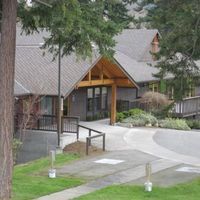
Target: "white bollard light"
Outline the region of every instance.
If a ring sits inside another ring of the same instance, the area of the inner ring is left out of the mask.
[[[50,158],[51,166],[51,170],[50,168],[48,172],[49,178],[56,178],[56,169],[54,169],[55,155],[55,151],[51,150],[50,153]]]
[[[146,182],[144,184],[146,193],[147,192],[151,192],[152,190],[153,185],[151,181],[150,182],[151,176],[151,167],[150,163],[147,163],[146,166]]]
[[[56,178],[56,169],[50,169],[49,172],[49,178]]]
[[[145,191],[147,192],[151,192],[152,190],[152,182],[147,182],[149,181],[145,182],[144,187],[145,185]]]

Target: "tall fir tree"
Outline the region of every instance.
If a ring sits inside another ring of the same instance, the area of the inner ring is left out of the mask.
[[[168,73],[172,74],[174,77],[170,82],[174,89],[174,98],[179,100],[185,97],[188,91],[191,87],[199,84],[200,80],[200,67],[194,62],[200,59],[200,4],[199,0],[145,0],[143,1],[149,5],[145,8],[149,8],[147,16],[143,21],[148,22],[148,26],[158,29],[161,34],[160,45],[160,51],[156,56],[158,60],[160,60],[157,66],[160,70],[160,72],[157,76],[161,77]]]
[[[128,26],[132,18],[128,15],[127,4],[133,3],[136,0],[125,0],[121,1],[117,0],[102,0],[98,1],[84,0],[51,0],[47,1],[52,7],[47,8],[46,6],[35,2],[32,7],[27,7],[24,0],[21,0],[19,6],[19,10],[18,15],[21,21],[23,30],[28,34],[39,30],[39,28],[44,28],[52,34],[46,40],[44,47],[49,49],[52,52],[56,53],[57,49],[55,45],[60,43],[63,50],[63,55],[67,55],[73,52],[83,57],[91,56],[93,44],[97,46],[100,54],[108,56],[114,54],[112,49],[115,45],[114,36]]]
[[[14,79],[16,26],[16,19],[22,25],[22,29],[28,34],[30,34],[45,28],[50,34],[49,38],[47,38],[44,46],[57,55],[57,45],[60,44],[63,50],[63,56],[74,52],[79,56],[86,57],[91,56],[93,43],[98,46],[100,55],[112,56],[113,51],[112,49],[115,44],[113,36],[120,32],[124,27],[128,26],[129,22],[131,18],[127,13],[126,5],[135,1],[133,0],[124,0],[120,1],[116,0],[47,0],[33,1],[35,2],[32,7],[28,7],[25,0],[1,0],[0,3],[1,34],[0,43],[0,70],[1,74],[0,79],[0,200],[7,200],[11,198],[12,178],[12,146],[14,105]],[[18,17],[16,17],[17,5],[18,1]],[[44,3],[51,5],[49,8]],[[45,2],[40,4],[36,2]]]

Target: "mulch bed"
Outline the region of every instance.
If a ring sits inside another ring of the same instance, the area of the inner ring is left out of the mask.
[[[86,156],[86,144],[87,143],[78,141],[73,143],[72,143],[66,146],[65,147],[63,150],[64,152],[69,153],[75,153],[80,155],[81,156]],[[94,155],[103,153],[103,150],[99,148],[98,148],[95,146],[90,146],[89,149],[89,155]]]

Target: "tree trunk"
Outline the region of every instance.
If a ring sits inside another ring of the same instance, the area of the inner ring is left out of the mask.
[[[1,25],[0,60],[0,200],[7,200],[11,198],[12,174],[13,163],[12,152],[13,124],[14,118],[13,116],[14,110],[14,69],[15,63],[16,27],[16,20],[17,0],[2,0],[2,21]]]

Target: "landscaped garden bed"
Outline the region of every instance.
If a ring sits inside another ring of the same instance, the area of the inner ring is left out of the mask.
[[[172,129],[183,130],[200,129],[200,120],[194,120],[192,119],[188,120],[184,119],[172,118],[166,117],[162,119],[156,116],[155,116],[150,112],[146,112],[140,109],[136,108],[137,109],[132,109],[128,111],[117,113],[117,125],[131,128],[132,127],[142,127],[146,126],[151,127],[156,127]]]

